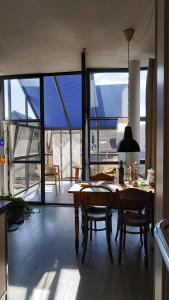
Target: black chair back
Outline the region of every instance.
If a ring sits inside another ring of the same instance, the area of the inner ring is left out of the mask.
[[[94,185],[96,186],[84,187],[82,188],[80,192],[81,208],[83,211],[84,215],[88,216],[87,215],[88,209],[91,207],[96,206],[94,207],[100,206],[104,206],[108,214],[111,209],[112,199],[112,192],[110,188],[103,186],[98,185],[100,186]]]
[[[140,189],[133,188],[130,188],[119,191],[121,190],[116,190],[117,199],[119,208],[119,212],[121,213],[125,210],[131,210],[142,211],[144,214],[146,218],[146,223],[149,223],[151,220],[153,205],[153,194],[151,191],[149,192],[144,191]]]

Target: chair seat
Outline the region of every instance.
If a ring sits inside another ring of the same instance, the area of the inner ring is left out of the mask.
[[[145,223],[145,215],[141,214],[136,213],[138,212],[128,211],[127,213],[126,211],[122,217],[124,225],[125,224],[129,226],[131,225],[132,226],[143,226]]]
[[[98,207],[92,206],[88,208],[87,211],[88,218],[94,219],[98,220],[105,219],[106,215],[106,209],[103,207]],[[109,218],[110,217],[112,216],[112,212],[110,210],[108,213]]]

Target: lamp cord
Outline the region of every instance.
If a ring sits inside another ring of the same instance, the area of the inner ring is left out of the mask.
[[[130,41],[128,41],[128,126],[129,124],[129,63],[130,63],[129,59],[130,55],[129,57],[130,53],[130,44],[129,46]]]
[[[134,41],[138,42],[143,40],[145,35],[146,35],[148,31],[151,24],[153,18],[155,5],[155,1],[153,0],[152,5],[152,9],[147,23],[145,27],[144,31],[142,35],[139,39],[137,39],[134,37],[133,36]]]

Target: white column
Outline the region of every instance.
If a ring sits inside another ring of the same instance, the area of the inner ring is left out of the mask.
[[[2,122],[5,118],[4,100],[3,86],[3,82],[4,81],[0,80],[0,140],[3,136],[3,124]],[[4,192],[4,164],[0,164],[0,194],[1,196]]]
[[[133,137],[140,145],[140,62],[137,60],[131,60],[129,64],[129,110],[128,108],[129,113],[128,120],[129,120],[129,124],[132,129]],[[130,152],[132,153],[127,153],[127,165],[131,165],[134,161],[138,162],[138,171],[139,173],[140,153],[141,152]]]

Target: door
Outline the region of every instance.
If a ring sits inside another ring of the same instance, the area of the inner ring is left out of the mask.
[[[40,106],[40,78],[21,78],[19,79],[4,80],[5,117],[6,121],[4,124],[4,130],[7,143],[8,162],[5,168],[5,178],[7,183],[6,187],[7,191],[6,192],[14,195],[23,197],[25,201],[41,203],[41,163],[42,159],[41,150],[41,129]]]

